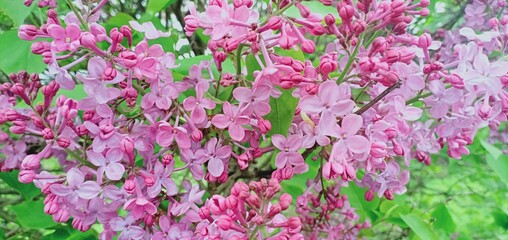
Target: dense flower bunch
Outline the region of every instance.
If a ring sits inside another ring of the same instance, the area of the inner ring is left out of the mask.
[[[429,33],[416,36],[406,32],[414,17],[427,17],[429,1],[344,1],[320,0],[321,4],[335,7],[338,12],[324,16],[316,14],[301,0],[270,1],[264,17],[254,9],[252,0],[211,0],[203,13],[190,4],[190,14],[185,17],[185,33],[190,36],[200,29],[211,38],[207,46],[214,59],[192,66],[185,77],[176,77],[173,70],[179,67],[175,55],[150,41],[170,34],[156,29],[152,22],[130,24],[107,32],[101,24],[100,13],[107,0],[96,3],[80,4],[62,19],[54,8],[47,10],[47,22],[40,27],[24,24],[19,30],[19,37],[33,42],[32,53],[42,55],[52,81],[41,80],[38,75],[22,72],[10,75],[10,82],[0,85],[0,124],[13,135],[1,132],[2,172],[20,168],[19,180],[24,183],[34,182],[46,196],[44,210],[58,222],[72,221],[73,228],[85,231],[97,222],[105,226],[100,239],[109,239],[118,234],[119,239],[280,239],[355,238],[361,229],[370,227],[368,222],[360,222],[346,195],[339,192],[343,186],[354,183],[367,189],[364,199],[371,200],[376,196],[390,199],[406,191],[410,173],[404,169],[413,159],[431,165],[431,155],[446,147],[449,156],[458,159],[469,153],[467,148],[479,128],[486,126],[496,130],[508,114],[507,63],[494,57],[504,54],[508,39],[508,15],[490,19],[477,18],[478,4],[488,4],[475,1],[465,17],[475,19],[456,33],[440,32],[443,41],[434,41]],[[279,183],[308,172],[310,160],[320,162],[319,174],[308,179],[308,190],[296,199],[296,215],[290,217],[292,198]],[[60,94],[60,89],[71,90],[82,84],[86,99],[74,99]],[[47,172],[41,163],[51,158],[58,160],[63,172]],[[330,40],[324,52],[317,52],[316,35]],[[228,59],[233,60],[236,72],[222,70]],[[285,15],[288,8],[298,9],[300,17]],[[287,53],[297,50],[306,54],[303,59]],[[55,1],[41,1],[38,5],[54,7]],[[133,37],[136,32],[145,38],[135,44]],[[285,125],[280,114],[293,115]],[[484,26],[484,32],[474,32],[475,26]],[[238,178],[255,179],[244,183]]]

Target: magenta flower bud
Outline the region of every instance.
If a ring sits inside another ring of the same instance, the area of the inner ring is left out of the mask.
[[[45,140],[50,140],[54,138],[54,136],[53,131],[49,128],[44,128],[41,132],[41,134]]]
[[[18,37],[21,39],[29,41],[35,40],[37,37],[38,32],[38,28],[36,26],[32,25],[24,25],[26,24],[19,26]]]
[[[303,5],[299,2],[298,1],[295,5],[299,11],[302,17],[305,18],[309,17],[310,13],[310,12],[309,8]]]
[[[153,176],[149,175],[142,175],[142,176],[144,180],[145,185],[149,187],[153,186],[155,183],[155,178]]]
[[[270,29],[274,31],[279,30],[282,26],[282,21],[279,17],[275,16],[276,17],[271,17],[267,24],[267,25]]]
[[[135,181],[131,179],[127,179],[124,184],[123,187],[126,192],[130,194],[133,194],[136,188],[136,186]]]
[[[366,22],[360,20],[353,22],[353,30],[356,36],[358,36],[365,31],[367,24],[366,26]]]
[[[276,215],[282,212],[282,206],[281,208],[280,204],[276,203],[272,205],[267,215],[267,218],[271,218]]]
[[[102,51],[102,50],[97,47],[97,40],[96,36],[91,33],[87,32],[83,32],[85,33],[82,33],[80,38],[80,42],[83,47],[88,48],[92,50],[97,54],[101,56],[107,55]]]
[[[386,156],[387,154],[387,145],[383,142],[375,142],[373,143],[372,143],[370,152],[371,156],[375,157],[376,158],[381,158]]]
[[[225,202],[227,207],[227,208],[232,210],[236,209],[238,204],[238,200],[236,196],[232,195],[231,195],[227,197]]]
[[[151,214],[146,214],[144,218],[144,223],[149,227],[150,227],[154,224],[155,220],[154,216],[150,215]]]
[[[252,7],[253,3],[253,1],[251,0],[233,0],[233,4],[235,8],[238,8],[242,6],[246,6],[248,8]]]
[[[375,196],[373,191],[374,190],[370,189],[366,192],[365,191],[364,198],[365,200],[370,202],[371,201],[373,200]]]
[[[22,169],[27,170],[34,170],[39,168],[41,159],[37,154],[29,154],[31,155],[27,155],[22,161],[21,165]]]
[[[41,54],[43,58],[43,62],[46,64],[50,64],[50,63],[54,62],[53,54],[49,51],[46,51]]]
[[[132,46],[132,30],[127,26],[125,25],[120,28],[120,31],[125,38],[127,38],[127,40],[129,47]]]
[[[394,198],[393,194],[389,189],[385,191],[384,194],[385,198],[388,200],[393,200]]]
[[[301,45],[302,50],[304,53],[308,53],[309,54],[314,53],[315,49],[315,43],[311,40],[304,40],[304,41]]]
[[[248,185],[244,182],[236,182],[233,186],[231,190],[231,195],[237,196],[238,197],[243,198],[242,196],[246,197],[245,196],[246,193],[247,195],[250,189]]]
[[[418,46],[423,49],[427,49],[432,43],[432,39],[430,35],[431,34],[425,33],[421,35],[418,40]]]
[[[319,85],[312,83],[313,84],[306,85],[305,90],[305,91],[311,95],[313,95],[317,94],[319,87]]]
[[[196,129],[192,131],[192,136],[191,136],[193,140],[193,141],[198,142],[200,142],[203,138],[203,134],[200,130]]]
[[[117,75],[117,70],[113,68],[109,67],[106,67],[101,75],[101,78],[104,80],[109,81],[114,80]]]
[[[263,134],[265,134],[271,130],[272,128],[271,122],[260,117],[258,120],[258,126],[260,130]]]
[[[49,97],[54,97],[58,91],[60,87],[59,84],[54,81],[52,81],[47,85],[42,87],[41,89],[44,96]]]
[[[83,33],[82,34],[80,40],[81,45],[82,45],[87,48],[89,48],[91,49],[96,47],[97,41],[96,37],[93,34],[85,32]]]
[[[122,139],[120,144],[123,152],[129,154],[133,154],[134,152],[134,140],[130,137],[127,136]]]
[[[488,102],[483,103],[485,104],[481,104],[477,111],[477,113],[480,118],[484,120],[486,120],[491,117],[492,113],[492,108],[488,103]]]
[[[56,213],[60,210],[59,205],[60,204],[55,201],[51,201],[46,204],[45,204],[44,208],[44,212],[49,215],[52,215]]]
[[[323,5],[328,6],[332,6],[334,1],[332,0],[319,0],[319,3],[320,1]]]
[[[76,128],[77,131],[76,131],[79,136],[83,136],[89,133],[89,132],[85,125],[83,124],[81,125],[80,125],[77,127]]]
[[[201,207],[198,211],[198,213],[201,219],[208,219],[211,215],[211,213],[208,207],[205,206]]]
[[[58,17],[58,16],[57,12],[53,9],[49,9],[46,14],[48,18],[55,19],[59,18]]]
[[[493,18],[489,19],[488,23],[491,28],[497,28],[499,26],[500,22],[497,18]]]
[[[336,20],[334,16],[331,14],[329,14],[324,17],[324,18],[326,25],[331,26],[331,25],[335,25],[336,24]]]
[[[137,55],[134,53],[130,51],[122,51],[119,55],[119,56],[121,59],[121,60],[125,66],[125,67],[130,68],[135,67],[137,64]]]
[[[162,159],[162,163],[167,166],[168,165],[172,164],[174,160],[174,156],[171,154],[166,154]]]
[[[60,147],[65,148],[69,147],[70,145],[70,141],[69,139],[64,137],[61,137],[57,139],[57,143]]]
[[[337,6],[339,15],[342,19],[344,21],[349,21],[353,18],[354,14],[354,10],[353,6],[346,4],[340,4]],[[342,1],[341,3],[343,3]]]
[[[449,75],[446,79],[445,77],[446,82],[451,83],[454,88],[461,89],[464,87],[464,81],[460,76],[456,74],[451,74],[453,75]]]
[[[405,152],[401,145],[396,142],[392,140],[393,146],[393,151],[396,155],[400,156],[404,156]]]
[[[287,193],[283,193],[280,197],[279,199],[279,203],[282,209],[283,210],[284,210],[288,209],[291,204],[292,200],[292,196],[291,195]]]
[[[184,28],[187,36],[191,36],[199,27],[199,19],[192,15],[188,15],[184,17],[184,20],[185,24]]]
[[[406,10],[406,1],[402,0],[393,0],[391,3],[391,10],[396,14],[401,14],[405,12]]]
[[[430,5],[430,0],[420,0],[419,5],[421,7],[426,7]]]
[[[215,220],[215,224],[221,229],[225,231],[227,231],[231,229],[233,223],[232,222],[231,218],[227,215],[221,215]]]
[[[33,1],[34,0],[24,0],[23,2],[25,6],[30,7],[32,5]]]
[[[67,210],[63,209],[59,209],[53,216],[53,220],[56,222],[62,222],[60,223],[67,222],[69,220],[70,216],[70,212]]]
[[[286,49],[286,50],[291,48],[293,46],[292,42],[288,36],[284,34],[279,38],[278,43],[281,48]]]
[[[32,183],[35,178],[36,173],[32,170],[22,170],[19,172],[18,179],[19,181],[23,183]]]
[[[110,32],[110,37],[112,40],[112,45],[110,51],[111,52],[115,52],[117,47],[117,44],[121,43],[124,37],[122,33],[117,29],[119,28],[113,28]]]
[[[379,82],[384,85],[384,86],[389,87],[398,82],[398,76],[393,72],[388,72],[377,82]]]
[[[75,218],[72,220],[72,224],[73,228],[74,228],[80,231],[84,232],[90,229],[90,225],[84,225],[84,223],[82,219]]]
[[[418,161],[423,163],[427,165],[428,167],[431,163],[431,159],[430,156],[426,153],[421,151],[417,151],[416,154],[416,158]]]
[[[290,234],[291,233],[296,233],[300,232],[300,231],[302,227],[302,223],[300,218],[298,217],[290,217],[288,220],[288,225]]]
[[[389,45],[387,41],[384,37],[378,37],[372,42],[372,46],[371,49],[369,53],[369,56],[375,55],[376,53],[383,52],[387,49],[388,45]]]

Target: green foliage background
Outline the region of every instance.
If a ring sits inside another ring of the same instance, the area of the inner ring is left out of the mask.
[[[343,193],[347,195],[353,207],[357,209],[362,219],[369,219],[373,227],[361,233],[368,239],[508,239],[508,200],[508,156],[502,153],[503,145],[492,145],[487,142],[489,131],[483,128],[470,148],[472,154],[460,160],[449,159],[445,152],[434,156],[432,166],[425,166],[415,161],[411,165],[411,180],[406,194],[397,197],[392,201],[376,198],[368,203],[363,198],[365,190],[353,185],[343,189]],[[20,184],[17,179],[17,172],[0,173],[0,239],[96,239],[102,228],[95,224],[89,232],[82,233],[71,228],[70,223],[58,224],[43,212],[43,197],[38,189],[32,184]],[[149,0],[137,1],[121,0],[107,6],[105,10],[107,30],[127,24],[131,19],[138,19],[142,22],[151,21],[161,30],[172,30],[172,36],[151,42],[161,44],[166,51],[174,51],[179,58],[181,66],[174,71],[174,76],[179,79],[186,75],[191,65],[212,57],[208,56],[199,56],[206,45],[207,37],[201,34],[189,39],[173,27],[182,23],[161,16],[174,15],[178,21],[186,13],[180,11],[185,2],[181,0]],[[28,8],[23,5],[21,0],[0,0],[0,81],[6,81],[7,74],[23,70],[33,73],[44,73],[45,67],[40,56],[33,55],[30,51],[30,43],[17,38],[17,27],[24,23],[39,25],[43,22],[45,12],[34,5]],[[417,19],[411,27],[413,32],[434,31],[441,27],[450,28],[456,27],[460,22],[465,1],[440,0],[431,2],[431,16],[426,19]],[[274,128],[271,134],[287,132],[293,107],[297,103],[290,95],[285,93],[282,99],[271,101],[272,108],[282,110],[269,116]],[[291,182],[284,182],[284,190],[291,193],[296,197],[304,191],[306,179],[314,177],[320,164],[312,160],[313,154],[307,158],[310,168],[309,172],[295,177]],[[314,1],[304,2],[314,12],[325,14],[336,11]],[[252,57],[248,56],[245,62],[249,73],[247,77],[252,77],[252,71],[260,68]],[[84,97],[82,89],[77,87],[74,91],[62,93],[78,99]],[[69,11],[65,1],[59,1],[58,11],[61,13]],[[303,53],[294,51],[280,53],[303,58]],[[227,61],[224,67],[227,71],[234,71],[234,63]],[[289,14],[299,14],[295,9],[289,9]],[[44,163],[48,166],[57,163],[49,160]],[[176,44],[180,40],[187,40],[188,44]],[[196,1],[199,8],[203,6],[203,1]],[[444,9],[447,14],[440,12],[438,8]],[[139,41],[141,37],[136,35],[134,40]],[[229,96],[219,96],[220,100]]]

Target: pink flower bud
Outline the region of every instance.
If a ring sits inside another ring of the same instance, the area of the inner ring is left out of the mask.
[[[229,216],[225,215],[220,215],[218,219],[215,220],[216,225],[223,230],[226,231],[230,230],[232,223],[233,225],[231,218]]]
[[[193,141],[198,142],[200,142],[203,138],[203,134],[200,130],[196,129],[192,131],[192,136],[191,136],[193,140]]]
[[[120,28],[120,32],[122,33],[125,38],[127,38],[128,44],[130,46],[132,46],[132,31],[129,27],[124,25]]]
[[[423,49],[427,49],[432,43],[432,39],[430,35],[431,34],[425,33],[421,35],[418,40],[418,46]]]
[[[236,196],[232,195],[231,195],[227,197],[225,203],[226,203],[226,207],[229,209],[233,210],[237,207],[238,203],[238,200]]]
[[[60,147],[65,148],[69,147],[70,145],[70,141],[69,139],[64,137],[61,137],[57,139],[57,143]]]
[[[426,7],[430,5],[430,0],[422,0],[419,2],[419,6],[422,7]]]
[[[242,6],[246,6],[248,8],[252,7],[253,3],[253,0],[233,0],[233,4],[235,8],[238,8]]]
[[[162,163],[166,166],[172,164],[174,160],[174,156],[171,154],[166,154],[162,159]]]
[[[73,228],[74,228],[80,231],[84,232],[90,229],[90,225],[84,225],[84,223],[82,219],[75,218],[72,220],[72,224]]]
[[[33,170],[22,170],[19,172],[18,179],[19,181],[23,183],[29,183],[33,182],[34,179],[36,174],[35,173]]]
[[[124,67],[130,68],[135,67],[137,64],[137,55],[134,53],[130,51],[122,51],[119,55],[123,64],[126,66]]]
[[[373,144],[372,142],[370,154],[374,157],[377,158],[381,158],[386,156],[387,154],[387,145],[383,142],[374,142]]]
[[[389,189],[385,191],[384,194],[385,198],[388,200],[393,200],[394,198],[393,194]]]
[[[405,12],[406,10],[406,1],[402,0],[393,0],[391,3],[391,8],[392,12],[396,13],[397,14],[401,14]]]
[[[283,193],[280,197],[279,199],[279,203],[282,209],[283,210],[284,210],[288,209],[291,204],[292,200],[292,196],[291,195],[287,193]]]
[[[327,14],[329,15],[326,15],[324,19],[326,24],[329,26],[334,25],[336,24],[336,20],[334,16],[331,14]]]
[[[302,227],[302,223],[300,218],[298,217],[290,217],[288,220],[288,225],[290,234],[291,233],[299,233]]]
[[[299,2],[298,1],[295,5],[299,11],[302,17],[305,18],[309,17],[310,13],[310,9],[307,7],[303,5]]]
[[[154,216],[150,215],[151,214],[146,214],[143,220],[144,220],[144,223],[149,227],[153,225],[155,221],[155,220]]]
[[[109,81],[114,80],[117,75],[117,70],[113,68],[109,67],[106,67],[101,75],[101,78],[104,80]]]
[[[301,45],[301,48],[303,52],[309,54],[314,53],[315,49],[315,43],[311,40],[307,40],[309,39],[305,40],[304,41]]]
[[[338,8],[339,15],[342,19],[344,21],[349,21],[353,18],[354,14],[354,10],[353,6],[346,4],[340,4],[336,7]]]
[[[27,155],[22,161],[21,165],[22,169],[27,170],[34,170],[39,168],[41,159],[37,154],[29,154],[31,155]]]
[[[370,56],[374,55],[380,52],[384,52],[387,48],[389,44],[388,43],[384,37],[378,37],[372,42],[372,46],[368,56]]]
[[[59,205],[60,204],[55,201],[51,201],[46,204],[45,204],[44,208],[44,212],[49,215],[55,214],[56,213],[60,210]]]
[[[258,126],[260,130],[263,134],[265,134],[271,130],[272,128],[271,122],[260,117],[258,120]]]
[[[130,179],[127,179],[124,184],[123,187],[126,192],[130,194],[133,194],[136,188],[136,184],[135,184],[134,180]]]
[[[50,128],[46,128],[41,131],[41,134],[45,140],[49,140],[54,138],[54,136],[53,132]]]
[[[68,221],[70,217],[70,212],[68,210],[64,209],[60,209],[53,215],[53,219],[55,222],[59,222],[63,223]]]
[[[370,189],[366,192],[365,193],[364,198],[365,200],[370,202],[371,201],[373,200],[375,196],[373,191],[374,190]]]
[[[24,40],[31,41],[37,39],[38,29],[36,26],[32,25],[22,25],[19,27],[18,36],[19,38]]]
[[[110,32],[110,37],[112,40],[112,42],[110,52],[115,52],[117,48],[117,44],[121,43],[124,37],[122,33],[116,28],[113,28]]]

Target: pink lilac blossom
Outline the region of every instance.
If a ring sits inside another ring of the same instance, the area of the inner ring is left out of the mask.
[[[183,70],[173,54],[151,40],[170,36],[170,32],[149,21],[141,24],[137,21],[106,31],[100,11],[108,0],[79,7],[75,13],[57,14],[55,1],[39,0],[39,7],[48,7],[46,21],[41,27],[21,25],[18,34],[21,39],[32,41],[32,54],[41,55],[53,79],[48,83],[24,71],[10,74],[8,82],[0,84],[0,171],[19,170],[19,182],[34,182],[45,196],[45,212],[58,222],[72,221],[72,227],[85,232],[96,222],[104,226],[100,239],[245,239],[323,239],[356,238],[361,229],[370,227],[369,221],[359,221],[359,212],[352,207],[342,189],[354,185],[366,188],[365,199],[369,201],[377,197],[390,200],[406,191],[410,176],[408,164],[432,164],[431,155],[446,148],[449,156],[458,159],[470,153],[468,148],[480,128],[487,126],[495,131],[508,119],[508,71],[501,57],[508,42],[508,16],[501,10],[486,11],[484,1],[474,1],[466,7],[465,24],[457,31],[417,35],[407,31],[414,17],[427,17],[429,1],[321,1],[315,3],[337,8],[336,14],[317,14],[299,0],[271,2],[266,13],[257,11],[253,0],[211,0],[200,13],[191,3],[184,28],[187,37],[200,30],[211,39],[206,44],[212,58]],[[309,164],[319,165],[317,174],[307,179],[304,193],[294,199],[280,184],[310,173]],[[62,171],[46,171],[44,162],[51,158],[58,160]],[[78,91],[81,84],[86,97],[64,96],[61,89]],[[312,41],[319,36],[330,42],[326,48]],[[295,8],[301,16],[288,16],[285,10]],[[295,206],[297,215],[291,215],[290,206]],[[143,33],[143,39],[134,37],[135,33]],[[494,138],[506,140],[505,133]]]

